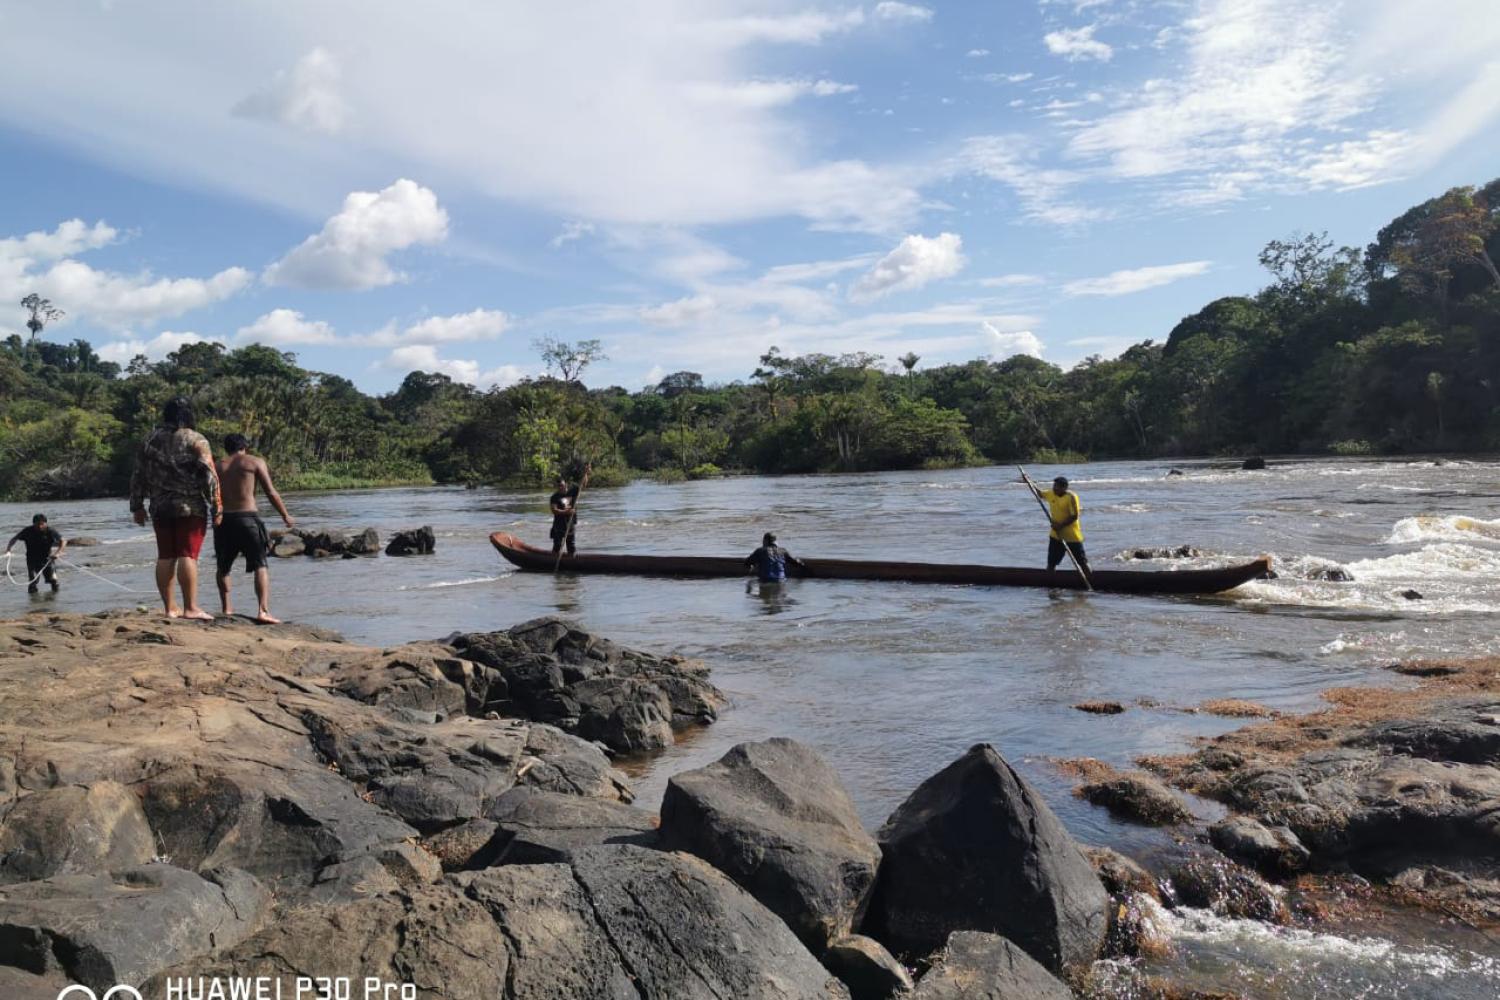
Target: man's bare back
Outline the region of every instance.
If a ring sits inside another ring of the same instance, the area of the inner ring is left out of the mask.
[[[258,510],[256,496],[257,486],[262,488],[272,504],[287,522],[291,523],[280,497],[272,483],[268,467],[263,459],[244,452],[238,452],[220,460],[217,464],[223,502],[225,512],[254,512]]]

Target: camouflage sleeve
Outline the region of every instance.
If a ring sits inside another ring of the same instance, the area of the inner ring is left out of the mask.
[[[145,449],[143,445],[138,451],[129,486],[129,508],[132,513],[145,509],[146,486],[145,481]]]
[[[200,486],[209,522],[219,517],[222,511],[222,501],[219,478],[212,462],[200,462],[197,470],[200,478]]]

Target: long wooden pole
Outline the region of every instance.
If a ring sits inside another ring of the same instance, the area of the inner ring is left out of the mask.
[[[1052,517],[1051,512],[1039,489],[1022,467],[1018,465],[1018,469],[1024,482],[1048,519],[1049,527],[1052,523]],[[1069,557],[1089,591],[1094,591],[1089,575],[1078,561],[1070,546],[1066,542],[1059,539]]]
[[[559,546],[553,570],[554,575],[558,572],[566,543],[567,537],[571,533],[576,517],[578,506],[591,469],[591,462],[585,464],[585,471],[579,484],[578,493],[573,499],[564,533],[559,542]]]

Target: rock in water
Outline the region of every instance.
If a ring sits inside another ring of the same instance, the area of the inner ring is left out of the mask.
[[[1250,471],[1257,471],[1267,469],[1267,464],[1264,458],[1256,456],[1245,459],[1242,463],[1241,470]]]
[[[380,538],[378,532],[372,528],[366,528],[359,534],[351,538],[344,550],[344,554],[353,554],[358,555],[375,554],[380,551]]]
[[[834,941],[822,955],[822,963],[849,988],[853,1000],[889,1000],[907,994],[914,986],[909,973],[878,941],[859,935],[850,935]]]
[[[866,931],[900,952],[924,953],[941,946],[954,930],[986,930],[1007,936],[1050,970],[1095,959],[1108,927],[1108,895],[1092,867],[1050,808],[990,745],[980,744],[921,785],[892,815],[876,836],[885,853]]]
[[[435,535],[430,525],[419,528],[400,531],[393,535],[385,550],[385,554],[391,556],[403,556],[434,553],[435,549]]]
[[[271,549],[271,554],[276,557],[285,558],[303,555],[308,551],[306,545],[301,536],[291,533],[286,533],[276,540]]]
[[[831,941],[849,934],[865,912],[881,858],[880,848],[861,825],[854,806],[835,772],[815,751],[790,739],[778,738],[756,743],[739,744],[710,766],[676,775],[669,782],[662,802],[662,834],[665,846],[694,853],[730,876],[787,923],[812,950],[820,953]]]
[[[1223,853],[1247,864],[1267,875],[1280,878],[1289,877],[1306,869],[1310,857],[1309,852],[1292,831],[1285,827],[1268,827],[1251,817],[1235,815],[1227,818],[1209,827],[1210,842]]]
[[[96,537],[83,535],[85,536],[75,536],[67,538],[67,544],[71,547],[90,547],[97,546],[101,544],[100,540]]]
[[[55,875],[118,870],[149,862],[155,853],[151,830],[136,796],[121,784],[103,780],[88,787],[67,786],[45,789],[22,797],[0,822],[0,884],[44,879]]]
[[[125,869],[112,875],[69,875],[0,888],[0,955],[5,963],[39,976],[59,972],[100,992],[117,983],[135,984],[175,963],[223,947],[231,947],[255,931],[270,902],[269,894],[253,877],[232,868],[195,874],[169,865],[156,864]]]
[[[1107,777],[1084,784],[1078,793],[1089,802],[1105,807],[1115,816],[1149,825],[1163,826],[1179,824],[1191,820],[1192,815],[1180,798],[1158,780],[1143,772],[1118,772]]]
[[[1173,868],[1170,877],[1172,892],[1170,901],[1176,905],[1207,909],[1222,916],[1283,924],[1289,921],[1289,913],[1284,901],[1275,889],[1253,872],[1221,857],[1199,856]]]
[[[957,932],[952,934],[931,968],[918,984],[911,1000],[1072,1000],[1073,994],[1069,988],[1012,942],[998,935],[975,932]]]

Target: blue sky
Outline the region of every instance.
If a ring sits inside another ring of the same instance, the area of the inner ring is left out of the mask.
[[[1213,298],[1260,287],[1256,253],[1270,239],[1315,229],[1361,247],[1398,212],[1446,188],[1500,175],[1500,24],[1490,0],[999,0],[931,3],[691,0],[538,3],[503,0],[203,4],[197,0],[12,0],[0,7],[0,30],[12,43],[0,65],[0,303],[40,291],[69,313],[48,338],[86,337],[113,361],[164,353],[192,339],[269,343],[380,392],[417,367],[487,386],[538,372],[534,338],[601,339],[610,358],[588,380],[636,388],[684,368],[718,381],[746,377],[763,350],[921,354],[924,365],[1029,352],[1064,365],[1156,337]],[[20,307],[2,306],[0,332],[26,332]]]

